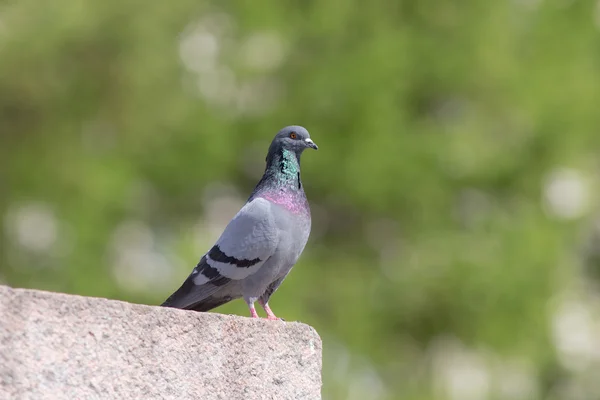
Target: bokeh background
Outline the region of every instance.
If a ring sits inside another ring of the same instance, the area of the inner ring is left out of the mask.
[[[247,197],[263,172],[266,150],[277,129],[290,124],[306,125],[321,150],[303,154],[303,181],[313,209],[314,231],[300,262],[272,300],[273,309],[284,318],[313,324],[324,339],[324,399],[478,400],[483,399],[594,399],[600,397],[600,203],[600,2],[577,0],[362,1],[293,1],[257,0],[250,2],[71,0],[0,2],[0,283],[158,305],[181,283]],[[245,305],[240,300],[216,311],[247,315]]]

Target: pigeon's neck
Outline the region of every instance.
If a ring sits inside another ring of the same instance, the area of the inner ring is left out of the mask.
[[[267,156],[267,164],[264,176],[270,185],[279,188],[287,188],[301,191],[302,187],[300,176],[300,165],[299,154],[285,149],[278,149]]]
[[[273,203],[278,204],[294,214],[306,215],[310,219],[310,211],[300,178],[300,155],[294,152],[279,148],[270,150],[267,159],[267,166],[263,176],[250,197],[249,201],[257,197],[262,197]]]
[[[267,164],[264,175],[256,187],[251,197],[260,196],[264,194],[279,196],[285,193],[289,194],[295,194],[302,197],[304,193],[301,180],[299,154],[289,150],[279,148],[269,152],[267,159]]]

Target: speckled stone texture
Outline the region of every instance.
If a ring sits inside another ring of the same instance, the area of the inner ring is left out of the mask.
[[[322,343],[316,331],[306,324],[261,320],[210,313],[202,313],[132,304],[116,301],[0,286],[0,399],[225,399],[320,399]]]

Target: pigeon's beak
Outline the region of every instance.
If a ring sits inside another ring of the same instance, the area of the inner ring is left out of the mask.
[[[312,148],[316,150],[318,150],[318,146],[311,140],[313,139],[307,138],[306,137],[305,141],[308,147]]]

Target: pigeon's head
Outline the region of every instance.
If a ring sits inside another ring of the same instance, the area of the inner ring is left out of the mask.
[[[304,127],[298,126],[289,126],[280,130],[275,137],[271,145],[271,151],[280,148],[294,152],[299,155],[304,150],[308,148],[317,149],[319,148],[312,140],[308,132]]]

